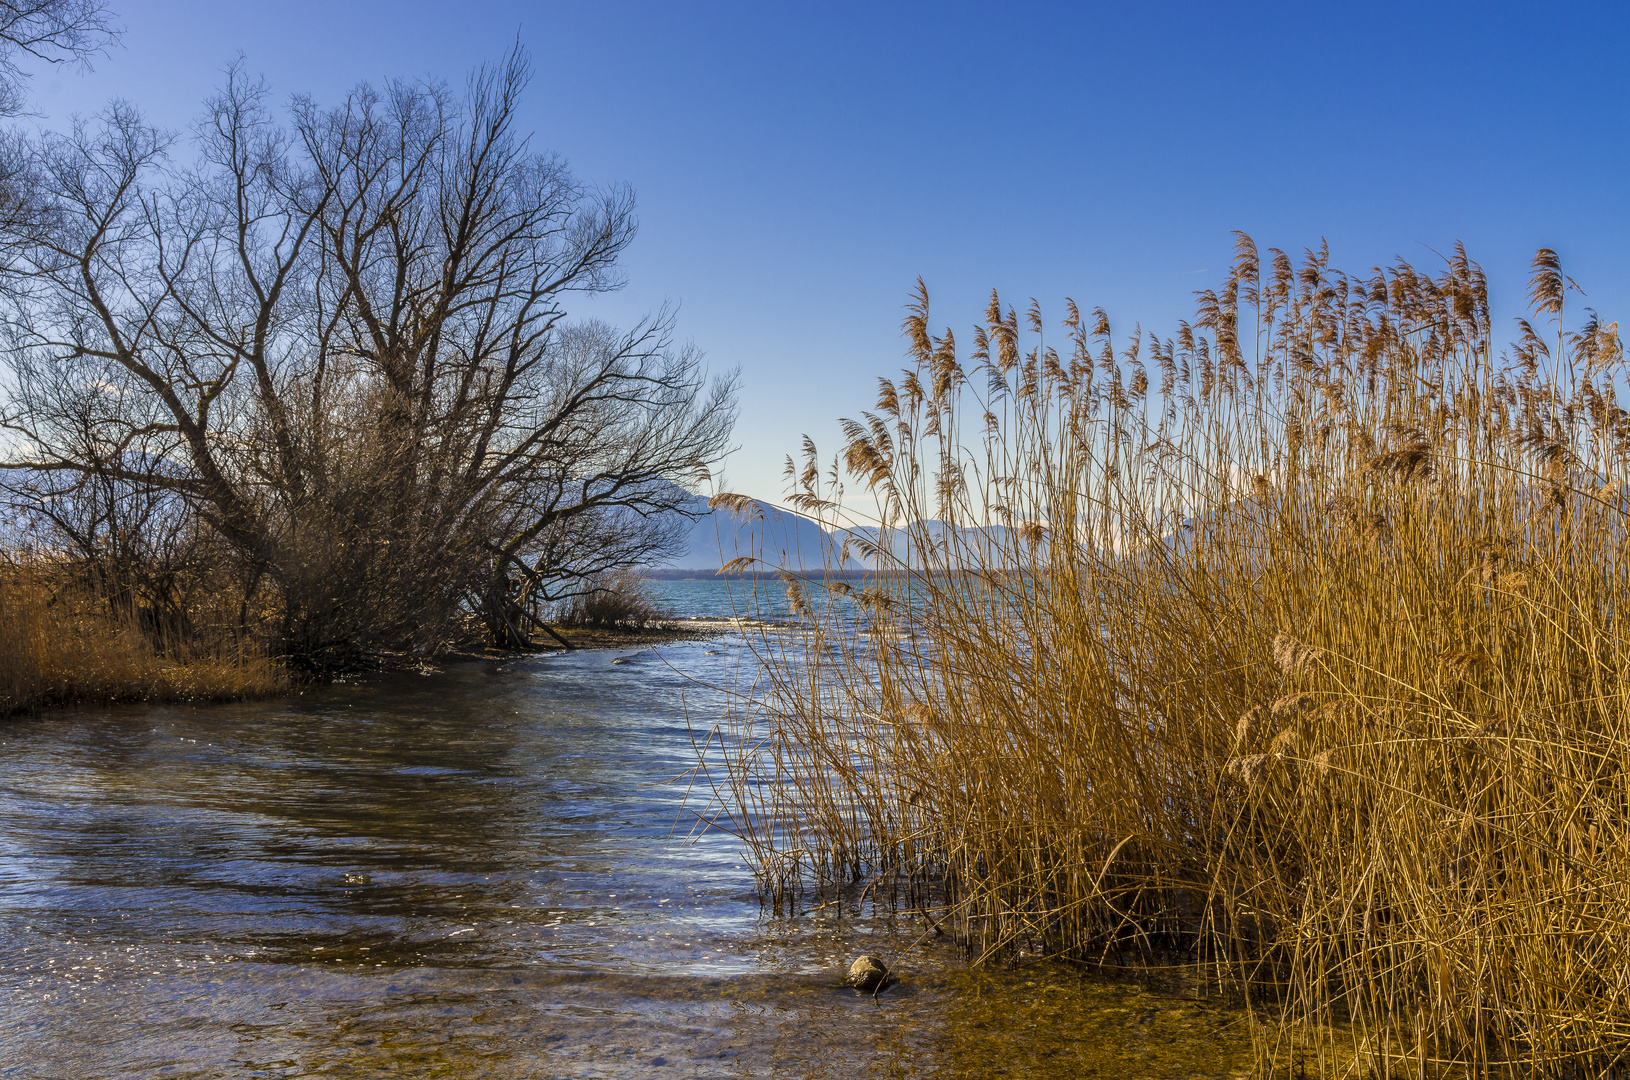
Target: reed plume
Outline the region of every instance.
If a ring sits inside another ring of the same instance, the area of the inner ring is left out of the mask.
[[[802,643],[766,641],[766,691],[740,714],[726,779],[767,887],[782,901],[804,888],[920,908],[982,958],[1018,950],[1101,965],[1175,963],[1256,1011],[1265,1070],[1311,1062],[1327,1075],[1619,1075],[1630,1049],[1630,986],[1623,943],[1630,920],[1630,646],[1619,617],[1630,605],[1623,490],[1630,473],[1630,415],[1619,405],[1623,350],[1594,312],[1570,332],[1564,301],[1572,286],[1553,251],[1535,257],[1531,317],[1500,348],[1483,272],[1458,245],[1435,273],[1402,262],[1353,275],[1336,269],[1323,246],[1296,259],[1240,235],[1231,272],[1169,340],[1138,332],[1117,351],[1106,315],[1068,303],[1060,339],[1032,303],[1027,321],[993,295],[965,359],[949,331],[936,335],[921,285],[905,320],[913,366],[886,384],[877,411],[846,426],[848,479],[883,509],[877,533],[850,535],[879,568],[870,603],[812,604]],[[1147,359],[1162,372],[1159,391],[1131,376]]]

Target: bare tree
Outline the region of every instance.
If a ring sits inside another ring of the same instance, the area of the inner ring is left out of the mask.
[[[24,113],[26,106],[24,89],[28,75],[23,66],[25,58],[56,64],[67,63],[88,66],[90,58],[101,53],[118,38],[119,32],[112,24],[112,13],[98,0],[0,0],[0,116],[14,117]]]
[[[9,465],[35,474],[92,472],[182,495],[279,593],[289,653],[314,667],[345,663],[374,648],[436,649],[459,612],[476,608],[501,643],[520,644],[527,597],[570,591],[570,583],[671,543],[671,516],[691,504],[685,487],[724,452],[734,417],[733,376],[707,384],[697,355],[671,346],[671,317],[662,313],[628,332],[565,321],[568,297],[619,288],[617,261],[636,231],[629,191],[584,186],[557,157],[533,153],[514,131],[515,108],[529,71],[522,55],[474,75],[460,100],[439,84],[394,82],[377,91],[364,85],[334,109],[296,98],[287,125],[275,120],[265,88],[235,69],[195,130],[196,160],[175,163],[176,140],[150,128],[127,106],[33,146],[26,177],[45,209],[11,229],[14,280],[3,312],[14,390],[2,419],[23,449]],[[67,399],[82,403],[100,450],[93,461],[59,425]]]
[[[91,59],[103,52],[121,36],[110,11],[100,0],[0,0],[0,118],[15,118],[27,112],[28,59],[51,64],[69,64],[88,71]],[[30,188],[21,179],[27,154],[27,138],[19,131],[0,128],[0,261],[7,255],[4,234],[25,223],[35,211]]]

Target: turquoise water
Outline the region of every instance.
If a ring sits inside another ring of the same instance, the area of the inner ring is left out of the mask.
[[[734,578],[651,580],[647,584],[653,596],[677,618],[749,618],[770,621],[783,621],[791,618],[792,612],[787,600],[785,586],[777,581]]]
[[[717,619],[736,618],[775,623],[796,622],[788,594],[787,584],[773,577],[754,579],[734,577],[666,580],[654,579],[646,583],[653,597],[677,618]],[[832,580],[840,589],[828,589],[820,578],[800,580],[797,585],[813,607],[829,600],[847,620],[857,614],[856,606],[841,589],[863,589],[875,584],[872,578],[849,577]]]

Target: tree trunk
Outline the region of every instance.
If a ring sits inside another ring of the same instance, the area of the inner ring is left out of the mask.
[[[513,595],[508,577],[496,577],[490,581],[482,598],[481,616],[496,645],[501,648],[528,649],[533,647],[532,638],[521,628],[528,624],[543,630],[564,649],[571,650],[574,646],[545,623],[533,616]]]

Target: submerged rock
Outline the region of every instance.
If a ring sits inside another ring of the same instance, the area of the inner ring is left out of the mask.
[[[863,991],[875,993],[880,990],[889,974],[886,966],[878,957],[864,954],[853,962],[845,979],[845,984]]]

